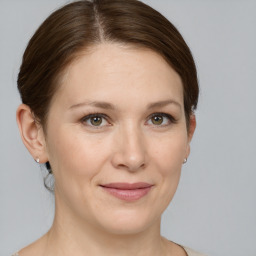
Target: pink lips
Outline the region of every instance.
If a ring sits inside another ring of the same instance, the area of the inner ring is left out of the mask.
[[[114,196],[122,200],[129,201],[133,201],[138,200],[148,194],[153,185],[151,184],[146,183],[142,182],[137,182],[139,183],[112,183],[101,185],[102,188],[109,193]]]

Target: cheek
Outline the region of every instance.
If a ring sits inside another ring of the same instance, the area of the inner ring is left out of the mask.
[[[62,129],[62,131],[59,131],[49,138],[48,149],[50,162],[57,181],[59,177],[68,179],[70,178],[79,180],[83,178],[88,178],[92,177],[100,170],[99,165],[103,163],[107,153],[107,148],[102,146],[102,140],[93,138],[81,132],[74,132],[74,129],[70,128],[71,129]]]
[[[159,166],[159,171],[161,171],[162,175],[165,176],[169,176],[176,173],[180,170],[184,159],[187,147],[187,137],[185,133],[177,133],[173,136],[167,136],[152,145],[153,151],[152,157],[154,158],[154,162],[156,162]],[[158,145],[157,147],[155,146]]]
[[[158,142],[158,147],[154,151],[153,155],[155,159],[153,159],[157,166],[156,167],[158,175],[159,195],[160,199],[159,201],[160,207],[162,211],[166,208],[172,199],[177,189],[180,177],[182,164],[184,159],[185,154],[187,145],[187,138],[186,133],[175,133],[175,136],[169,136]]]
[[[80,212],[79,204],[89,205],[87,199],[93,197],[92,190],[95,184],[95,179],[102,168],[102,167],[107,159],[107,154],[109,151],[108,142],[104,140],[104,148],[102,139],[89,136],[80,131],[74,132],[74,128],[70,127],[65,129],[63,128],[49,136],[48,150],[50,158],[49,158],[55,178],[55,194],[58,198],[58,202],[62,202],[64,200],[72,209],[76,209],[77,212]]]

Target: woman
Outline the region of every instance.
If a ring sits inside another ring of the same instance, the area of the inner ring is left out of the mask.
[[[175,27],[159,13],[145,4],[135,0],[85,0],[69,4],[53,13],[39,28],[30,41],[25,52],[18,79],[18,87],[23,101],[17,111],[17,120],[23,142],[37,163],[44,164],[55,180],[54,189],[55,201],[55,217],[52,227],[43,237],[20,251],[18,256],[99,255],[202,255],[167,240],[160,235],[160,223],[162,214],[174,196],[179,181],[182,164],[186,163],[190,150],[190,144],[196,125],[194,113],[198,98],[198,87],[196,69],[190,50]]]

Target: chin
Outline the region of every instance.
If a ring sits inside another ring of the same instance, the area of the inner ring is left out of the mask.
[[[149,212],[132,210],[126,211],[121,211],[114,213],[110,216],[109,217],[105,215],[100,221],[99,225],[109,233],[117,235],[127,235],[136,234],[140,233],[157,224],[160,224],[160,215],[156,217],[152,215],[152,209],[151,209],[147,211]]]

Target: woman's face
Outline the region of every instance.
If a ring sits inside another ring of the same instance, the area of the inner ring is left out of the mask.
[[[142,231],[159,222],[161,215],[173,197],[177,187],[180,176],[182,163],[189,153],[189,143],[193,132],[187,132],[184,109],[182,82],[177,73],[165,62],[163,58],[154,52],[149,50],[124,47],[117,44],[102,44],[92,48],[69,66],[61,86],[54,98],[49,112],[46,139],[46,154],[52,167],[55,179],[56,212],[62,215],[72,216],[72,220],[77,220],[114,233],[130,233]]]

